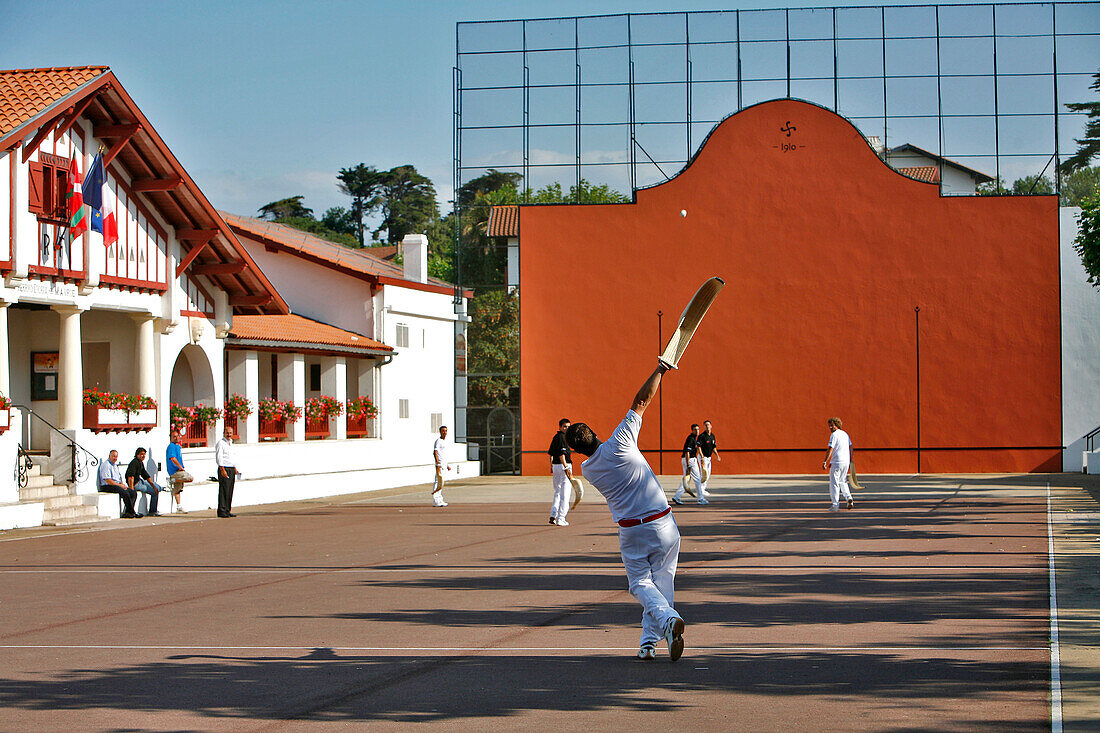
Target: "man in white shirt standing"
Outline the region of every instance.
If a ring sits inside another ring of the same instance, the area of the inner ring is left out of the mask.
[[[234,428],[226,426],[222,438],[216,443],[215,457],[218,468],[217,474],[219,487],[217,517],[222,518],[228,518],[237,516],[231,512],[232,500],[236,477],[239,473],[232,455],[231,447],[234,436]]]
[[[851,459],[851,441],[849,435],[841,429],[842,423],[840,417],[832,417],[827,420],[831,432],[827,454],[822,467],[830,471],[829,486],[831,504],[830,511],[839,511],[839,500],[842,494],[846,501],[847,509],[854,509],[854,502],[847,484],[847,480]]]
[[[592,429],[584,423],[573,423],[566,433],[566,441],[574,451],[590,457],[581,464],[584,475],[605,498],[613,518],[619,526],[619,544],[631,594],[643,605],[642,630],[638,658],[647,661],[656,659],[656,642],[663,638],[668,644],[670,660],[676,662],[683,653],[685,622],[673,607],[675,575],[680,545],[680,536],[663,488],[638,447],[638,439],[642,422],[642,414],[656,393],[666,366],[662,363],[648,378],[637,393],[626,416],[606,442],[599,441]]]
[[[451,470],[446,458],[447,448],[446,438],[448,431],[447,426],[441,426],[438,437],[435,441],[433,447],[433,454],[435,466],[435,475],[432,493],[433,505],[437,507],[445,507],[449,505],[443,499],[442,491],[444,483],[444,471]]]

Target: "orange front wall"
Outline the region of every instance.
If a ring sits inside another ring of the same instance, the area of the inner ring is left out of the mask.
[[[549,473],[546,450],[560,417],[588,422],[603,436],[619,422],[660,351],[657,310],[663,310],[663,337],[667,340],[692,292],[709,276],[720,275],[727,283],[680,364],[663,382],[665,472],[679,472],[678,450],[692,422],[712,419],[724,460],[713,465],[718,473],[799,473],[819,470],[827,438],[826,417],[841,415],[855,443],[857,466],[864,473],[917,471],[917,306],[919,310],[921,470],[935,472],[1060,471],[1060,338],[1057,197],[940,197],[938,186],[909,180],[883,164],[849,121],[814,105],[785,99],[748,108],[719,125],[689,167],[670,182],[638,192],[635,205],[522,206],[520,216],[522,410],[524,473]],[[656,451],[660,437],[657,405],[646,412],[641,448]]]

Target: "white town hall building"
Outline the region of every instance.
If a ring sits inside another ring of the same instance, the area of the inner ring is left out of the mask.
[[[465,392],[455,389],[455,358],[465,336],[465,302],[450,285],[425,277],[424,237],[408,237],[404,269],[276,225],[220,213],[212,206],[107,67],[68,67],[0,72],[0,349],[0,528],[83,521],[118,515],[117,497],[96,492],[96,464],[115,448],[124,467],[140,445],[162,464],[172,422],[185,427],[184,463],[197,480],[182,493],[184,509],[206,509],[216,504],[212,445],[228,418],[241,436],[234,454],[244,475],[235,492],[235,506],[431,482],[434,430],[461,415]],[[106,175],[102,191],[102,232],[72,222],[73,167],[84,178],[97,157]],[[451,456],[461,477],[477,475],[460,444]],[[225,409],[228,399],[252,412],[223,416],[194,407]],[[278,410],[304,412],[299,419],[279,420]]]

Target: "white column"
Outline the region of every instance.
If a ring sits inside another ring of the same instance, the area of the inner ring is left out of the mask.
[[[285,401],[290,400],[296,406],[302,409],[303,415],[301,419],[290,427],[290,438],[295,441],[303,441],[305,437],[305,418],[304,414],[306,387],[306,373],[304,355],[299,353],[289,354],[275,354],[277,358],[278,384],[278,393],[279,399]]]
[[[0,394],[11,399],[10,380],[10,353],[8,339],[8,306],[11,304],[0,300]]]
[[[63,430],[77,430],[82,428],[82,395],[83,385],[81,331],[80,316],[83,309],[76,306],[52,306],[60,317],[58,407],[58,427]]]
[[[226,398],[233,393],[241,394],[249,401],[253,411],[244,421],[238,421],[238,434],[240,442],[258,442],[258,419],[259,383],[258,356],[257,351],[248,351],[226,350],[226,357],[229,367],[228,384]]]
[[[380,402],[377,389],[375,359],[361,358],[358,360],[358,396],[363,397],[369,397],[375,406],[379,407]],[[368,428],[373,421],[373,428],[370,433],[371,437],[381,437],[380,432],[381,421],[378,417],[372,421],[368,421]]]
[[[336,399],[340,404],[344,405],[346,414],[347,390],[347,365],[345,357],[322,357],[321,362],[321,392]],[[330,428],[335,428],[329,436],[339,440],[346,439],[347,435],[347,429],[346,416],[340,416]]]
[[[135,346],[135,389],[137,394],[156,398],[154,338],[154,316],[146,313],[132,315],[137,327],[137,336]]]

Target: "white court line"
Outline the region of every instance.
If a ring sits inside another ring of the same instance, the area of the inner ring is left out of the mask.
[[[1047,517],[1049,572],[1050,618],[1051,715],[1052,733],[1061,733],[1062,729],[1059,634],[1057,615],[1057,600],[1055,554],[1051,513],[1051,499],[1050,484],[1047,482]]]
[[[486,566],[447,568],[424,567],[418,568],[246,568],[239,569],[170,567],[0,569],[0,575],[24,574],[33,575],[62,574],[158,574],[303,575],[332,574],[421,574],[425,576],[480,573],[503,574],[518,572],[537,574],[555,574],[586,575],[623,574],[622,564],[610,562],[600,567],[549,566]],[[679,565],[678,574],[705,573],[716,571],[736,571],[741,572],[779,570],[813,570],[828,568],[838,573],[900,571],[908,573],[925,572],[950,572],[962,568],[966,570],[994,570],[1000,572],[1035,572],[1038,568],[1026,565],[1016,566],[989,565],[985,566],[965,565],[885,565],[881,564],[843,567],[830,563],[804,565],[719,565],[709,563],[705,565]]]
[[[203,650],[264,651],[299,651],[314,652],[320,649],[335,652],[434,652],[438,653],[459,652],[610,652],[633,651],[638,647],[495,647],[334,647],[322,645],[308,646],[224,646],[154,645],[0,645],[0,649],[9,650],[124,650],[169,651],[174,650],[197,651]],[[693,652],[773,652],[792,653],[815,652],[959,652],[982,651],[1047,651],[1047,646],[951,646],[947,647],[925,646],[849,646],[839,647],[817,646],[792,646],[786,647],[761,645],[757,646],[718,646],[690,647]]]

